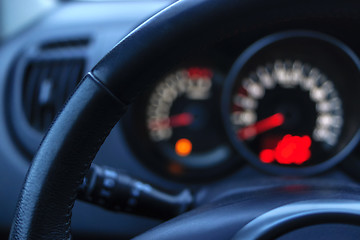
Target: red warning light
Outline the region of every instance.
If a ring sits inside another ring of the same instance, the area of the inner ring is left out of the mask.
[[[274,161],[275,160],[274,151],[270,149],[265,149],[261,151],[259,156],[261,161],[265,163],[270,163]]]
[[[266,149],[261,151],[259,155],[260,160],[265,163],[270,163],[275,160],[281,164],[295,164],[300,165],[310,159],[311,154],[310,150],[311,142],[311,138],[306,135],[302,137],[298,136],[293,136],[289,134],[283,137],[279,142],[274,150],[270,149]]]
[[[212,71],[209,69],[205,68],[191,67],[193,68],[188,68],[188,76],[192,79],[197,79],[202,78],[207,79],[211,79],[213,75]]]

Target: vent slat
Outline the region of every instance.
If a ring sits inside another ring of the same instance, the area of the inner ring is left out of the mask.
[[[36,81],[39,77],[40,72],[41,68],[37,62],[28,65],[26,72],[26,76],[22,91],[23,101],[22,101],[24,106],[25,114],[29,120],[31,118],[32,104],[32,100],[34,97],[35,92],[31,89],[35,89]]]
[[[68,58],[70,59],[50,60],[38,60],[30,61],[26,70],[23,88],[23,100],[22,98],[24,112],[31,126],[41,132],[45,132],[50,125],[58,111],[60,111],[66,99],[68,98],[70,93],[75,89],[77,83],[81,78],[84,71],[84,64],[85,60],[77,58],[76,59]]]
[[[36,79],[35,80],[35,88],[33,89],[34,93],[31,106],[32,106],[30,118],[30,123],[37,129],[42,129],[41,106],[39,103],[39,94],[42,89],[43,85],[44,87],[44,82],[47,81],[48,76],[49,72],[49,67],[47,63],[43,62],[40,67],[41,67],[40,73],[38,78]],[[31,91],[31,89],[28,90]]]
[[[50,71],[47,80],[43,82],[42,83],[39,94],[39,104],[41,108],[41,116],[42,122],[41,127],[42,129],[46,129],[50,125],[54,118],[54,111],[55,111],[53,102],[54,100],[54,92],[56,91],[57,87],[58,78],[60,71],[57,61],[52,61],[48,63]]]
[[[75,39],[58,41],[54,41],[47,43],[42,44],[41,47],[42,50],[61,49],[62,48],[74,48],[85,47],[90,43],[90,39],[88,38],[78,38],[80,39]]]

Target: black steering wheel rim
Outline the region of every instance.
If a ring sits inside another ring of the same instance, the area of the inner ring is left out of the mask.
[[[126,110],[126,106],[132,102],[141,90],[151,83],[150,79],[154,79],[180,58],[193,50],[207,45],[236,34],[244,28],[249,28],[256,25],[263,24],[267,21],[264,15],[268,14],[274,22],[297,18],[301,19],[308,14],[316,14],[321,17],[330,14],[339,13],[339,9],[346,4],[346,1],[322,1],[298,0],[290,1],[280,0],[275,2],[262,0],[183,0],[173,4],[143,24],[126,37],[87,74],[49,131],[37,153],[29,170],[19,200],[10,235],[10,239],[70,239],[71,211],[76,198],[77,190],[98,150],[108,134]],[[271,17],[267,12],[269,8],[279,8],[277,15],[273,10]]]

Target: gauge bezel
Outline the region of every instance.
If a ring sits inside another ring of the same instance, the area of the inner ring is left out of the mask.
[[[262,163],[256,155],[243,143],[237,138],[233,130],[229,115],[231,108],[231,98],[233,90],[238,80],[238,75],[244,67],[257,53],[273,44],[281,41],[302,38],[311,39],[324,42],[335,47],[333,48],[339,50],[353,63],[360,80],[360,60],[352,50],[344,43],[328,35],[314,31],[300,30],[289,31],[281,32],[269,35],[257,41],[247,48],[238,58],[233,65],[226,80],[222,96],[222,116],[226,132],[231,142],[240,155],[257,168],[271,174],[290,176],[305,176],[317,174],[325,171],[331,168],[340,162],[349,155],[359,142],[360,138],[360,132],[359,125],[351,140],[341,150],[329,159],[313,166],[299,167],[284,166]]]
[[[185,166],[185,172],[180,175],[175,175],[169,172],[166,168],[170,162],[169,155],[166,156],[159,146],[155,147],[155,143],[151,143],[147,133],[148,129],[145,125],[146,110],[147,106],[143,103],[148,100],[152,92],[159,82],[163,81],[166,76],[179,70],[194,67],[209,68],[221,74],[223,79],[219,92],[217,109],[219,114],[221,115],[221,98],[222,90],[231,62],[222,56],[217,54],[210,54],[210,56],[203,56],[199,57],[193,56],[192,58],[178,64],[170,69],[151,86],[145,93],[140,96],[130,109],[122,122],[121,127],[129,143],[129,147],[135,155],[138,161],[150,170],[170,180],[186,183],[199,183],[215,181],[220,178],[227,176],[240,168],[244,161],[238,159],[237,153],[228,139],[224,128],[223,128],[221,116],[219,117],[220,123],[219,127],[222,129],[226,143],[230,150],[230,156],[223,162],[219,162],[206,167],[196,167]],[[214,59],[219,59],[224,60],[219,62]]]

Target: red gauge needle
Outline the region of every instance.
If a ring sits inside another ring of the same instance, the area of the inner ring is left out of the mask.
[[[168,117],[170,118],[165,118],[160,120],[156,120],[150,123],[149,126],[152,129],[158,129],[170,127],[179,127],[188,126],[193,122],[194,118],[195,117],[191,114],[186,112],[178,114]]]
[[[281,113],[277,113],[269,117],[259,121],[253,124],[243,128],[239,130],[238,135],[241,140],[247,140],[261,133],[265,132],[282,125],[284,122],[284,115]]]
[[[194,120],[194,116],[192,114],[185,112],[180,114],[174,115],[169,117],[170,126],[173,127],[179,127],[186,126],[190,125],[193,121]]]

